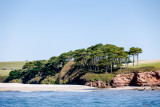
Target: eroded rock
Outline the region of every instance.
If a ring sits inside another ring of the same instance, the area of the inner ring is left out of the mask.
[[[134,73],[129,73],[131,74],[119,74],[114,77],[112,81],[112,87],[116,87],[125,86],[129,86],[131,83],[134,77]]]
[[[85,85],[93,87],[104,88],[110,87],[108,86],[110,85],[103,81],[96,81],[94,82],[86,82],[86,84]]]
[[[160,86],[160,69],[159,71],[143,72],[137,73],[123,74],[119,74],[114,77],[112,81],[112,87],[128,86],[130,85],[137,86]]]
[[[135,84],[135,85],[142,86],[149,86],[160,85],[160,71],[153,71],[149,72],[137,73],[137,80]]]

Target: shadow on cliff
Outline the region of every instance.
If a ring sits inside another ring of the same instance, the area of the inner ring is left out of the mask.
[[[137,72],[135,72],[133,78],[130,83],[129,86],[136,86],[137,84]]]

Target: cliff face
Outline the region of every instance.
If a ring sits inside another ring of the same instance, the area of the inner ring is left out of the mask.
[[[135,85],[142,86],[149,86],[160,85],[160,71],[156,71],[154,72],[150,72],[138,73],[137,75],[137,79],[135,80],[137,80]]]
[[[66,64],[65,65],[62,69],[58,75],[58,79],[60,84],[62,84],[66,81],[68,81],[68,79],[71,74],[69,74],[73,68],[74,62],[75,61],[70,61]]]
[[[112,87],[116,87],[125,86],[129,86],[131,84],[134,77],[134,73],[129,73],[131,74],[119,74],[114,77],[112,81],[114,81],[112,83]]]
[[[58,78],[57,78],[60,84],[67,84],[65,83],[70,84],[84,84],[82,80],[81,82],[79,78],[83,75],[83,72],[81,72],[81,69],[78,69],[74,66],[75,62],[74,61],[70,61],[66,64],[65,65],[62,69],[58,75]]]
[[[113,88],[114,87],[127,86],[131,85],[134,86],[156,86],[158,85],[159,87],[160,83],[160,70],[156,71],[146,72],[137,73],[123,74],[119,74],[114,77],[111,84]]]

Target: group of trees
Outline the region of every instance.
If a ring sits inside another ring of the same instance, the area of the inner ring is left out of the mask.
[[[26,63],[22,68],[23,69],[16,70],[12,70],[9,75],[8,79],[9,81],[13,79],[22,79],[22,80],[24,83],[29,80],[35,77],[40,74],[40,73],[46,62],[47,61],[41,60],[37,61],[34,61]]]
[[[38,75],[42,76],[46,76],[50,75],[53,76],[60,71],[67,62],[73,60],[75,63],[75,67],[77,67],[77,69],[85,69],[85,71],[91,71],[100,73],[101,72],[111,72],[112,74],[113,70],[114,70],[118,69],[124,65],[126,66],[124,67],[128,67],[128,63],[130,60],[130,56],[133,56],[133,67],[134,65],[134,61],[135,55],[137,56],[137,60],[138,62],[138,54],[142,52],[141,48],[137,48],[133,47],[128,51],[125,51],[123,47],[117,47],[116,45],[106,44],[107,45],[100,44],[96,44],[96,45],[89,47],[86,49],[78,49],[74,51],[70,51],[66,53],[62,53],[61,55],[56,57],[56,56],[51,57],[48,61],[42,60],[30,62],[26,63],[23,67],[22,70],[15,70],[10,73],[10,79],[17,78],[21,78],[25,81],[29,79],[33,78]],[[138,63],[137,62],[137,67],[138,67]]]
[[[142,49],[137,47],[138,48],[132,47],[131,47],[129,51],[129,55],[132,55],[133,57],[133,68],[134,66],[135,60],[135,56],[137,56],[137,69],[139,66],[139,54],[142,53]]]
[[[96,45],[89,47],[86,49],[79,49],[72,52],[72,55],[77,66],[82,67],[88,70],[94,70],[96,72],[102,72],[106,71],[107,72],[111,72],[111,74],[114,69],[119,69],[121,67],[125,64],[125,67],[128,67],[128,64],[130,60],[130,56],[133,56],[133,60],[136,54],[137,58],[137,62],[139,61],[138,57],[139,53],[142,53],[142,49],[137,47],[138,48],[132,47],[131,47],[129,51],[125,51],[123,47],[117,47],[116,45],[106,44],[107,45],[100,44],[96,44]],[[134,59],[133,61],[133,67],[134,65]],[[138,67],[138,63],[137,64],[137,68]]]

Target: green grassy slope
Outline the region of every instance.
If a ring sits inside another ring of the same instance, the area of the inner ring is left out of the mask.
[[[3,83],[7,78],[8,77],[11,70],[0,70],[0,84],[2,82]]]
[[[156,62],[158,63],[153,63],[145,64],[141,64],[140,67],[151,66],[152,66],[156,68],[160,68],[160,62]]]
[[[140,60],[139,63],[139,67],[143,67],[150,66],[157,68],[160,68],[160,60]],[[131,64],[130,62],[129,67],[131,67],[132,69],[133,65],[132,62]],[[137,64],[135,60],[135,69],[137,66]]]
[[[27,61],[17,61],[13,62],[14,61],[10,62],[0,62],[0,82],[4,82],[7,77],[8,77],[11,70],[14,69],[21,69],[22,67],[26,62]]]
[[[0,70],[6,70],[17,69],[21,69],[22,67],[26,62],[27,61],[16,61],[14,62],[0,62]]]
[[[9,74],[11,70],[0,70],[0,76],[9,76]]]

